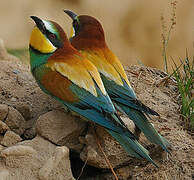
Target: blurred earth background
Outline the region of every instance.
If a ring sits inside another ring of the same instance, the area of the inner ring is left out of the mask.
[[[54,179],[63,180],[68,178],[74,180],[84,170],[80,180],[92,179],[91,178],[110,180],[114,179],[112,173],[106,169],[107,165],[94,140],[90,131],[87,131],[88,126],[74,117],[75,121],[71,121],[69,115],[61,112],[60,105],[41,91],[30,73],[28,46],[29,39],[34,23],[29,17],[33,15],[58,22],[68,34],[70,34],[71,20],[62,10],[69,9],[78,14],[86,14],[96,17],[103,25],[108,44],[125,66],[127,74],[138,97],[144,103],[158,112],[162,117],[151,121],[159,132],[169,140],[172,145],[171,155],[167,155],[156,146],[146,141],[144,136],[140,136],[140,141],[148,148],[154,161],[161,167],[157,169],[147,162],[129,158],[125,152],[114,140],[110,141],[107,135],[98,129],[99,136],[109,159],[116,168],[117,175],[123,179],[133,179],[161,180],[168,179],[187,180],[194,179],[194,135],[187,126],[190,117],[192,123],[193,111],[183,118],[182,107],[194,107],[184,106],[182,102],[190,103],[193,98],[193,85],[188,86],[188,82],[192,82],[193,68],[190,72],[190,80],[186,80],[181,84],[188,93],[182,93],[179,88],[180,83],[174,78],[163,72],[164,66],[162,54],[162,27],[161,19],[163,15],[167,33],[172,22],[171,18],[173,12],[171,2],[176,3],[176,14],[173,20],[176,24],[172,30],[167,50],[169,68],[172,63],[171,57],[179,64],[181,59],[186,62],[186,48],[192,62],[194,55],[194,0],[135,0],[123,0],[119,1],[107,0],[22,0],[17,1],[11,0],[0,0],[0,7],[0,108],[0,180],[24,180],[28,179],[35,180],[40,179],[49,180]],[[140,66],[138,64],[159,68],[158,69]],[[88,157],[87,165],[84,169],[84,163]],[[6,50],[2,41],[5,43]],[[134,66],[126,67],[133,64]]]
[[[68,35],[70,34],[71,20],[63,11],[63,9],[68,9],[72,10],[78,14],[87,14],[96,17],[102,24],[104,28],[107,41],[110,47],[125,65],[137,64],[141,63],[147,66],[156,67],[163,70],[162,49],[162,40],[161,36],[162,32],[161,23],[161,16],[164,15],[164,20],[168,29],[171,23],[171,16],[172,12],[170,0],[135,0],[124,0],[120,1],[106,0],[43,0],[39,1],[33,0],[21,0],[17,1],[13,0],[1,0],[0,7],[0,19],[1,25],[0,32],[0,36],[4,41],[6,47],[11,53],[24,52],[24,54],[28,56],[28,52],[27,51],[29,38],[34,22],[28,17],[31,15],[35,15],[45,19],[53,20],[59,23],[64,29]],[[180,63],[179,58],[185,58],[185,53],[187,48],[189,55],[193,55],[194,47],[194,0],[178,0],[176,8],[176,25],[173,29],[170,38],[169,45],[167,49],[167,56],[171,65],[170,56],[179,64]]]

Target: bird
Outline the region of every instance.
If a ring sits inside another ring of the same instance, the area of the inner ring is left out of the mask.
[[[31,33],[29,45],[30,61],[31,72],[40,88],[46,93],[64,105],[68,110],[81,116],[84,120],[92,122],[104,127],[107,132],[116,139],[127,152],[131,156],[141,159],[146,159],[155,166],[158,167],[149,155],[148,150],[141,145],[137,140],[134,134],[127,128],[118,115],[112,102],[107,92],[106,91],[97,68],[77,50],[72,46],[60,25],[53,21],[41,19],[36,16],[31,16],[35,23],[35,25]]]
[[[115,106],[119,110],[125,114],[134,122],[135,126],[136,134],[140,135],[141,132],[143,132],[147,139],[151,142],[160,145],[165,152],[169,152],[168,148],[170,145],[168,141],[162,136],[158,132],[154,127],[149,121],[150,115],[160,116],[159,114],[153,110],[142,103],[137,97],[129,81],[122,65],[119,59],[108,47],[106,42],[103,28],[100,22],[95,18],[91,16],[87,15],[78,15],[73,12],[69,10],[63,10],[72,20],[72,33],[69,40],[70,40],[71,44],[96,66],[100,74],[106,90]]]

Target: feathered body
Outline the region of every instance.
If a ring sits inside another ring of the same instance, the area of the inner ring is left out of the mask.
[[[103,29],[100,23],[94,18],[90,16],[85,15],[77,16],[72,12],[67,10],[66,12],[73,20],[73,26],[75,34],[70,38],[71,44],[77,49],[88,59],[96,66],[100,74],[106,90],[108,93],[112,101],[115,102],[118,107],[124,111],[135,124],[145,135],[151,142],[160,145],[164,150],[168,152],[168,148],[169,144],[166,139],[159,134],[148,120],[145,114],[158,115],[159,117],[158,113],[146,106],[138,100],[135,93],[130,84],[126,74],[122,65],[120,61],[117,57],[108,47],[106,43]],[[74,14],[74,16],[71,15]]]
[[[157,166],[150,157],[146,149],[138,143],[134,135],[127,129],[118,116],[112,103],[104,87],[97,69],[90,61],[71,46],[64,32],[60,26],[54,22],[42,20],[34,16],[32,18],[35,22],[37,26],[33,29],[30,40],[30,60],[32,73],[40,87],[43,91],[59,101],[70,110],[80,115],[86,119],[102,126],[121,144],[130,155],[139,158],[145,158],[156,166]]]

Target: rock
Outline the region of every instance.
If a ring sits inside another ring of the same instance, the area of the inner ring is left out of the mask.
[[[32,119],[36,120],[39,116],[57,107],[61,106],[61,104],[41,91],[33,77],[30,71],[29,65],[25,64],[23,64],[20,60],[16,61],[10,61],[0,60],[0,104],[6,104],[14,108],[19,111],[26,121],[26,122]],[[16,99],[16,102],[11,100]]]
[[[128,157],[123,148],[108,135],[106,131],[102,130],[97,127],[97,132],[100,143],[108,158],[117,170],[115,170],[120,179],[186,179],[191,179],[194,171],[192,164],[193,161],[194,143],[192,135],[182,128],[182,119],[180,118],[179,97],[177,86],[172,84],[172,76],[167,82],[162,85],[155,85],[155,81],[160,82],[161,78],[165,77],[155,69],[145,67],[133,66],[126,69],[133,87],[139,99],[148,106],[160,114],[160,118],[156,117],[151,117],[150,121],[154,126],[165,138],[169,140],[173,147],[171,152],[172,156],[167,156],[166,153],[161,153],[161,149],[145,140],[145,136],[141,135],[140,140],[149,151],[152,158],[161,167],[157,170],[154,166],[146,161]],[[28,66],[18,62],[0,60],[0,104],[5,104],[0,106],[0,117],[3,121],[0,126],[3,127],[0,136],[0,141],[4,138],[3,136],[7,129],[5,125],[5,121],[8,115],[9,109],[7,105],[14,107],[19,114],[25,119],[25,130],[22,134],[22,138],[30,139],[34,137],[36,133],[34,127],[35,122],[39,116],[59,107],[60,104],[42,92],[31,75]],[[0,151],[2,156],[0,158],[0,170],[8,170],[9,175],[6,175],[8,180],[27,180],[25,179],[35,180],[40,179],[40,169],[44,169],[50,161],[55,162],[56,146],[43,138],[38,136],[31,140],[23,141],[16,145],[8,148],[0,145]],[[75,148],[79,153],[80,147],[84,147],[80,157],[85,161],[88,157],[88,163],[97,167],[107,168],[106,162],[104,161],[104,157],[99,149],[91,131],[89,131],[85,137],[85,131],[74,140],[79,148]],[[66,166],[69,167],[69,160],[65,166],[61,160],[56,167],[42,175],[43,178],[48,175],[56,180],[64,171],[72,172],[70,169],[66,170]],[[104,179],[107,173],[107,179],[114,179],[110,171],[100,170],[101,175],[99,179]],[[53,115],[53,120],[50,126],[49,135],[55,134],[56,129],[52,130],[52,126],[60,124],[55,122],[58,116]],[[64,130],[71,131],[67,128],[73,126],[61,123],[60,132]],[[52,140],[54,144],[54,137],[57,143],[57,136],[53,135]],[[77,153],[72,161],[77,162]],[[129,125],[129,129],[133,129],[133,125]],[[40,128],[44,128],[45,123],[43,123]],[[62,134],[58,139],[64,139]],[[21,127],[18,122],[17,129]],[[12,119],[18,116],[12,115]],[[86,171],[90,169],[86,166]],[[65,175],[61,175],[64,179]],[[72,177],[70,172],[70,179]]]
[[[0,142],[3,140],[4,136],[2,135],[0,135]]]
[[[118,142],[113,139],[103,127],[97,126],[96,127],[96,133],[98,137],[98,140],[102,148],[110,162],[113,167],[114,168],[118,166],[126,163],[130,161],[134,161],[134,158],[130,157],[120,145]],[[98,168],[109,168],[109,167],[106,162],[104,157],[98,146],[98,144],[95,136],[93,135],[94,131],[91,130],[92,126],[89,131],[85,138],[86,145],[80,155],[80,158],[85,162],[87,158],[87,162],[88,164]]]
[[[22,138],[26,140],[33,139],[36,135],[36,131],[35,127],[31,127],[31,128],[25,130],[23,135]]]
[[[138,173],[138,166],[133,167],[135,166],[133,165],[129,165],[127,166],[116,169],[115,168],[115,172],[119,180],[137,180],[144,179],[143,177],[139,178],[139,176],[135,178],[133,174],[134,174],[133,170],[135,169],[136,171],[136,168]],[[109,180],[115,180],[115,178],[112,172],[111,172],[104,174],[100,174],[98,177],[98,179]]]
[[[36,126],[35,128],[36,119],[32,118],[34,119],[27,120],[25,126],[26,124],[26,128],[22,136],[23,139],[28,140],[33,139],[36,135]]]
[[[33,140],[29,140],[21,142],[14,146],[9,147],[5,149],[1,152],[2,161],[0,161],[0,167],[4,167],[4,163],[9,172],[8,180],[24,180],[28,179],[33,180],[41,179],[52,180],[74,180],[71,171],[69,157],[69,152],[68,148],[64,147],[58,147],[46,140],[39,136],[36,136]]]
[[[11,130],[20,135],[22,135],[24,133],[25,127],[25,121],[23,117],[17,110],[12,107],[9,107],[9,112],[7,117],[5,121],[5,122],[9,127]]]
[[[137,164],[139,163],[139,160],[128,155],[121,145],[102,127],[98,126],[95,127],[98,140],[102,148],[110,162],[114,169],[125,164],[129,164],[133,162]],[[85,139],[81,138],[79,142],[87,145],[85,146],[80,154],[80,158],[85,162],[87,158],[87,163],[92,166],[99,168],[109,168],[109,167],[106,162],[104,156],[101,151],[99,147],[95,136],[94,135],[94,131],[91,129],[94,127],[90,127],[90,129],[85,137]],[[122,117],[122,119],[131,131],[133,132],[135,127],[133,122],[128,118],[126,117]],[[146,149],[150,144],[143,134],[142,132],[139,138],[139,139],[140,144],[145,145]]]
[[[82,146],[79,141],[79,136],[83,133],[86,128],[86,123],[82,121],[77,117],[75,117],[71,115],[58,110],[56,110],[47,113],[39,117],[36,124],[37,132],[39,135],[58,145],[64,145],[71,149],[73,149],[76,151],[80,151],[82,147]]]
[[[97,126],[96,127],[96,133],[100,144],[108,159],[113,167],[114,168],[116,168],[123,165],[133,163],[137,165],[140,161],[136,158],[130,157],[127,153],[123,148],[103,127]],[[80,154],[80,158],[85,162],[87,159],[87,163],[92,166],[99,168],[109,168],[109,167],[106,162],[104,156],[101,151],[97,143],[96,137],[94,135],[94,131],[91,129],[94,127],[90,127],[89,130],[84,139],[80,137],[80,143],[86,144],[86,146],[85,146]],[[134,124],[128,117],[122,117],[123,122],[127,125],[130,130],[130,131],[134,132],[135,125]],[[141,132],[141,136],[140,134],[139,139],[140,144],[149,149],[149,147],[151,144]],[[162,153],[164,153],[161,149],[157,149],[158,153],[161,158],[162,158]],[[143,160],[140,162],[145,163]]]
[[[34,83],[34,79],[32,75],[28,72],[22,72],[18,74],[17,79],[18,83],[22,86],[29,85],[33,85]]]
[[[8,124],[6,124],[2,121],[0,121],[0,134],[4,134],[6,131],[10,129],[7,125]]]
[[[26,120],[30,120],[32,115],[31,114],[32,110],[30,106],[28,104],[24,103],[18,103],[16,107],[16,108],[21,114],[24,118]]]
[[[67,162],[68,161],[66,168],[67,168],[64,174],[68,174],[66,175],[68,176],[62,177],[62,175],[56,179],[67,179],[71,180],[75,179],[73,177],[69,177],[69,174],[72,172],[69,172],[70,168],[69,153],[69,149],[64,146],[62,147],[57,147],[55,150],[55,152],[52,157],[49,158],[40,170],[39,173],[39,178],[42,180],[48,180],[52,175],[52,173],[53,169],[57,168],[57,167],[61,161]]]
[[[8,113],[8,106],[4,104],[0,104],[0,120],[3,121],[6,117]]]
[[[7,180],[7,179],[9,175],[9,171],[5,169],[0,169],[0,180]]]
[[[32,147],[23,145],[14,145],[16,146],[12,146],[5,149],[1,152],[1,157],[5,157],[14,156],[14,157],[19,156],[23,156],[33,154],[37,153],[36,152]]]
[[[0,146],[0,153],[4,148],[5,150],[5,147],[1,145]]]
[[[22,141],[22,138],[18,135],[12,131],[7,131],[4,136],[1,142],[1,144],[8,147],[14,145],[19,142]]]

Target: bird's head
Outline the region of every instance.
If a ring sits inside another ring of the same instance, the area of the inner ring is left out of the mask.
[[[55,52],[56,49],[61,48],[64,46],[64,43],[67,38],[62,28],[56,23],[52,21],[44,20],[41,19],[35,16],[31,16],[31,17],[34,21],[36,25],[33,29],[31,34],[30,41],[30,47],[34,50],[42,54],[47,54]]]
[[[100,42],[104,42],[105,40],[104,32],[102,26],[98,20],[93,17],[86,15],[81,15],[79,16],[77,15],[73,12],[69,10],[64,10],[65,13],[69,16],[70,16],[73,22],[72,23],[72,30],[73,28],[71,35],[70,40],[76,39],[77,40],[81,39],[84,40],[93,40],[93,42],[99,41]]]

